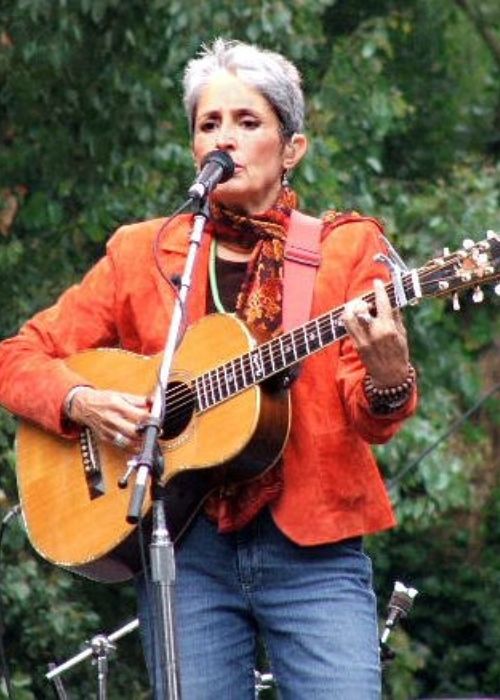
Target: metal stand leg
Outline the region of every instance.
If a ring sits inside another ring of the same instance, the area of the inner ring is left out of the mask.
[[[164,504],[162,498],[156,498],[153,503],[153,533],[150,547],[151,573],[156,609],[161,616],[161,628],[164,632],[164,638],[158,648],[160,667],[166,671],[161,677],[162,687],[155,690],[158,697],[170,700],[180,700],[180,690],[175,645],[175,632],[173,608],[173,592],[175,581],[175,564],[173,544],[166,526]]]
[[[96,635],[90,642],[93,658],[93,663],[97,665],[98,691],[98,700],[107,700],[107,683],[109,662],[109,656],[116,648],[105,635]]]
[[[79,653],[67,661],[58,666],[54,663],[49,663],[49,671],[46,675],[46,678],[53,681],[59,700],[68,700],[68,696],[64,688],[60,675],[65,671],[76,665],[85,659],[92,657],[92,662],[97,665],[98,685],[98,700],[106,700],[107,696],[107,686],[109,662],[109,655],[117,648],[112,642],[124,636],[139,626],[139,620],[136,618],[108,636],[101,634],[95,635],[87,644],[87,649]]]

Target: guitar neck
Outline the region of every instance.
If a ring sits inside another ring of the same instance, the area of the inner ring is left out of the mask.
[[[204,373],[195,379],[192,387],[196,394],[198,410],[204,411],[259,383],[290,368],[311,355],[340,340],[348,334],[342,320],[346,305],[342,305],[298,327],[256,347],[252,350]],[[461,290],[500,278],[500,237],[494,233],[488,238],[451,254],[447,253],[430,261],[422,267],[399,274],[384,286],[393,309],[409,304],[416,303],[422,298],[447,296]],[[372,290],[361,297],[370,307],[374,306],[375,296]]]
[[[206,410],[219,403],[294,366],[311,355],[342,339],[347,335],[347,331],[341,319],[346,305],[342,305],[310,321],[271,340],[259,345],[252,350],[204,373],[194,380],[199,410]],[[419,297],[413,286],[412,273],[408,273],[403,276],[401,281],[405,294],[404,304],[410,303]],[[403,305],[395,292],[392,281],[385,286],[393,309]],[[372,291],[361,297],[370,305],[374,303],[374,295]]]

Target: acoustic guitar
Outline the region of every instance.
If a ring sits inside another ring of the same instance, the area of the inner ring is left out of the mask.
[[[257,345],[245,325],[231,315],[209,315],[188,329],[176,353],[170,380],[165,390],[166,410],[160,445],[166,461],[162,488],[172,540],[178,540],[210,492],[227,480],[238,482],[251,480],[277,462],[286,445],[290,424],[290,397],[282,374],[314,353],[345,337],[347,332],[342,322],[343,305],[267,342]],[[126,580],[142,567],[138,557],[137,526],[126,521],[131,488],[119,488],[130,455],[108,443],[101,442],[87,429],[81,429],[79,440],[65,440],[31,423],[21,421],[17,437],[17,473],[19,492],[28,535],[36,551],[50,562],[100,581]],[[500,235],[490,232],[486,239],[429,261],[425,266],[404,273],[385,286],[394,309],[424,298],[447,296],[475,286],[474,299],[479,300],[482,285],[500,278]],[[150,394],[156,383],[162,356],[144,357],[113,348],[82,352],[67,359],[67,364],[93,386],[144,395]],[[150,519],[151,501],[147,495],[143,512],[146,525]],[[371,290],[362,297],[371,305],[375,297]]]

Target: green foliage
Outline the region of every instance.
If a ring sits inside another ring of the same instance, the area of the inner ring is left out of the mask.
[[[219,35],[252,41],[287,54],[301,66],[307,96],[310,151],[294,180],[308,211],[356,209],[383,217],[392,240],[411,265],[421,265],[444,247],[457,248],[465,236],[476,238],[487,228],[499,229],[498,94],[499,64],[481,34],[453,0],[295,0],[250,0],[243,4],[228,0],[193,4],[160,0],[18,0],[0,8],[0,219],[6,192],[14,196],[20,209],[0,239],[0,336],[8,336],[36,310],[47,305],[98,257],[108,236],[120,223],[168,213],[181,201],[193,174],[188,132],[180,99],[182,68],[202,44]],[[498,597],[498,480],[491,468],[498,431],[498,402],[490,401],[422,460],[418,460],[484,392],[480,361],[498,341],[498,300],[489,294],[483,307],[464,300],[460,314],[451,313],[449,301],[426,302],[406,314],[414,360],[420,373],[421,409],[396,440],[377,450],[402,522],[398,530],[372,540],[381,597],[387,593],[394,577],[406,576],[421,592],[414,614],[394,641],[399,656],[386,676],[386,698],[404,700],[410,696],[496,691],[500,685],[497,649],[500,633],[500,612],[494,602]],[[18,525],[9,527],[2,559],[2,598],[5,611],[7,652],[18,700],[50,696],[43,673],[47,662],[76,653],[81,642],[100,630],[110,631],[135,614],[131,586],[106,587],[80,580],[48,566],[34,556]],[[118,658],[111,662],[112,697],[147,697],[137,637],[120,642]],[[13,418],[0,414],[1,512],[16,500]],[[95,670],[89,666],[67,676],[72,697],[89,698],[95,693]],[[475,1],[488,18],[497,17],[493,0]]]

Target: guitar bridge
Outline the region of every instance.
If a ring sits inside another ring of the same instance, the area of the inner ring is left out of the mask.
[[[106,491],[99,456],[99,452],[97,443],[92,433],[89,428],[84,428],[80,433],[79,439],[80,443],[80,448],[85,477],[89,491],[90,498],[93,499],[104,495]]]

